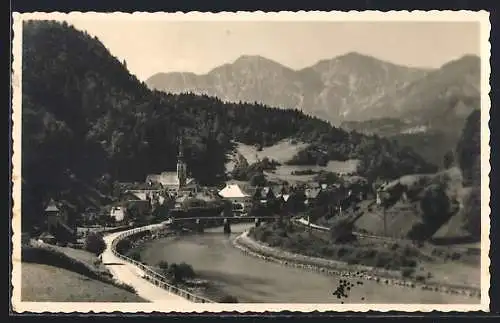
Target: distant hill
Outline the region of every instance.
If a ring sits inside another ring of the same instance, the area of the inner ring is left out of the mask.
[[[445,126],[437,119],[443,117],[465,119],[473,110],[479,108],[480,90],[480,57],[471,55],[467,55],[459,59],[450,62],[444,65],[439,69],[429,72],[423,77],[413,82],[408,86],[381,98],[370,107],[370,119],[375,116],[384,117],[393,117],[398,116],[412,122],[430,126]],[[462,127],[458,127],[460,131]]]
[[[471,112],[480,108],[480,59],[476,56],[465,56],[457,60],[453,61],[415,81],[406,87],[382,98],[371,106],[365,118],[374,117],[374,119],[364,120],[362,115],[352,117],[363,121],[344,121],[340,127],[350,131],[354,130],[366,134],[376,134],[393,139],[403,146],[408,145],[431,162],[439,164],[443,157],[444,153],[456,145],[467,117]]]
[[[43,221],[43,206],[48,199],[70,201],[76,214],[81,214],[89,204],[99,206],[116,193],[116,181],[144,181],[147,174],[175,169],[179,135],[184,138],[185,156],[189,171],[201,184],[215,185],[225,180],[225,164],[234,147],[233,142],[262,147],[270,146],[285,139],[292,139],[309,144],[299,161],[312,162],[334,160],[361,159],[360,171],[372,177],[393,177],[408,173],[426,172],[434,168],[411,149],[403,149],[390,141],[376,137],[348,133],[320,119],[308,116],[298,110],[278,109],[256,103],[225,103],[218,99],[204,95],[185,94],[177,95],[151,90],[127,71],[126,64],[115,58],[99,40],[64,23],[49,21],[26,21],[23,26],[23,134],[22,138],[23,208],[23,225],[30,226]],[[267,64],[270,75],[283,75],[291,73],[287,68],[279,69],[265,59],[261,64]],[[246,66],[254,58],[243,58],[239,65]],[[225,75],[222,67],[218,75]],[[85,197],[78,195],[84,191]]]
[[[156,73],[145,82],[150,88],[173,93],[190,92],[215,96],[224,101],[237,102],[257,102],[272,106],[290,109],[298,109],[307,114],[313,115],[336,124],[352,115],[365,114],[366,109],[383,97],[407,86],[412,82],[425,76],[430,70],[405,67],[382,61],[372,57],[353,52],[327,60],[323,60],[312,66],[299,70],[293,70],[278,63],[260,56],[242,56],[232,63],[215,68],[205,75],[196,75],[192,73]]]

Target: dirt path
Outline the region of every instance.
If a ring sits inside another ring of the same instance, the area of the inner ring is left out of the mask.
[[[140,277],[141,272],[139,268],[134,265],[124,261],[113,254],[111,250],[111,245],[113,240],[124,231],[110,234],[104,237],[107,247],[102,256],[102,262],[110,271],[115,279],[119,281],[127,284],[135,288],[139,296],[151,302],[164,302],[166,301],[178,303],[191,303],[183,297],[171,293],[155,285]]]

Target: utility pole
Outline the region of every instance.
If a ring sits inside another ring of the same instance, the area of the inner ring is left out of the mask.
[[[384,236],[387,236],[387,223],[386,212],[386,208],[384,204],[383,210],[383,214],[384,230]]]

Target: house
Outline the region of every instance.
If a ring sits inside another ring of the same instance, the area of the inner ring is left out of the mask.
[[[110,212],[110,216],[115,219],[116,222],[120,222],[124,220],[126,209],[125,211],[125,207],[119,206],[115,206],[111,208]]]
[[[247,193],[237,184],[227,184],[223,189],[218,192],[219,196],[232,202],[233,206],[233,209],[238,210],[238,212],[246,212],[246,210],[250,208],[251,204],[251,196]]]

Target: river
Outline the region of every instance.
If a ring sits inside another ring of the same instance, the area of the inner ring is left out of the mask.
[[[418,288],[395,286],[390,286],[372,281],[354,279],[350,281],[355,285],[349,292],[349,298],[339,299],[332,294],[337,287],[341,278],[336,276],[328,276],[299,269],[287,267],[276,263],[264,261],[244,254],[233,246],[231,242],[238,234],[251,225],[247,224],[232,224],[233,233],[229,236],[222,234],[222,228],[207,229],[207,234],[201,235],[191,235],[173,238],[165,238],[147,242],[142,249],[141,259],[150,264],[157,264],[161,259],[171,263],[185,262],[192,265],[198,275],[211,280],[223,292],[236,297],[240,303],[389,303],[452,304],[479,303],[479,299],[456,295],[452,295],[422,290]]]

